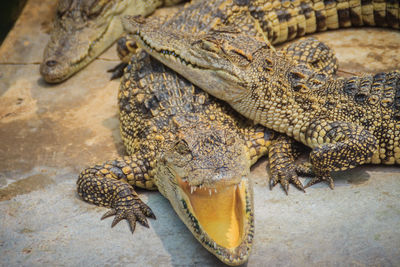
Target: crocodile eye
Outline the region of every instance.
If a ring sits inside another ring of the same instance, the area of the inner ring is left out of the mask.
[[[181,140],[177,142],[175,146],[175,151],[181,155],[186,155],[191,153],[191,151],[188,145],[184,140]]]
[[[201,40],[201,43],[200,44],[202,49],[213,52],[218,52],[220,49],[220,47],[215,43],[211,41],[205,40]]]
[[[235,142],[235,138],[236,137],[232,136],[228,138],[227,137],[226,144],[228,146],[230,146],[234,144]]]

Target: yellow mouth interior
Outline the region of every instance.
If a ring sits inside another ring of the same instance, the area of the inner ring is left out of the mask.
[[[186,182],[180,180],[179,185],[190,201],[191,211],[198,221],[202,228],[215,243],[226,248],[235,248],[243,241],[244,225],[245,225],[246,215],[245,211],[246,205],[245,193],[246,191],[244,182],[241,183],[241,186],[229,185],[222,185],[212,188],[202,187],[195,190],[191,190],[191,186]]]

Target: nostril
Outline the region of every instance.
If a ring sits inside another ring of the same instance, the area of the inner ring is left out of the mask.
[[[49,67],[53,67],[58,64],[57,61],[53,60],[48,60],[47,62],[46,60],[46,65]]]

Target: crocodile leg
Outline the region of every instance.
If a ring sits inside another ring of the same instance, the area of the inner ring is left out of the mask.
[[[299,174],[297,166],[293,163],[298,155],[294,148],[294,141],[290,138],[285,135],[279,135],[272,143],[268,150],[270,169],[271,172],[270,187],[271,190],[276,184],[280,183],[286,194],[288,194],[289,187],[289,183],[291,183],[304,192],[305,192],[303,185],[299,179],[298,174]]]
[[[269,166],[271,174],[270,183],[270,188],[280,183],[286,194],[288,194],[289,183],[293,184],[300,190],[304,191],[304,187],[298,178],[298,171],[303,174],[302,169],[295,164],[295,160],[299,154],[295,147],[294,140],[284,135],[279,134],[266,128],[260,126],[253,130],[250,128],[244,128],[242,132],[249,152],[251,164],[253,164],[261,157],[268,154],[269,162]]]
[[[336,171],[348,169],[362,164],[366,162],[370,159],[377,148],[377,139],[369,132],[360,126],[346,122],[338,121],[332,122],[321,119],[313,121],[308,127],[304,127],[300,136],[304,136],[301,141],[307,144],[314,149],[310,154],[310,159],[314,172],[316,176],[305,186],[308,187],[314,184],[325,180],[333,190],[334,184],[330,174],[331,171]]]
[[[338,69],[338,61],[335,55],[333,50],[329,48],[326,44],[312,37],[308,38],[302,39],[291,44],[284,48],[287,56],[291,58],[298,63],[305,63],[309,64],[314,71],[323,72],[331,75],[336,73]]]
[[[144,176],[148,177],[147,170],[143,162],[134,157],[130,157],[126,156],[115,160],[105,162],[104,164],[88,168],[81,172],[77,181],[77,190],[80,197],[87,202],[100,206],[111,207],[110,211],[103,215],[102,219],[115,215],[112,225],[113,228],[119,222],[124,219],[128,220],[132,234],[135,230],[136,220],[144,226],[148,227],[147,217],[155,219],[155,216],[150,208],[144,203],[140,199],[131,184],[148,189],[155,189],[155,186],[151,183],[146,184]]]
[[[314,176],[309,163],[298,165],[293,163],[297,155],[298,151],[295,151],[294,140],[284,135],[279,135],[272,143],[268,150],[269,160],[271,172],[270,186],[271,190],[279,182],[287,195],[290,183],[294,184],[298,189],[304,191],[304,188],[301,182],[298,178],[298,175]],[[286,54],[299,64],[304,63],[308,64],[313,67],[314,70],[332,74],[336,73],[338,66],[338,62],[332,50],[323,43],[314,38],[307,38],[293,43],[283,49]]]
[[[129,63],[131,58],[135,55],[138,48],[135,41],[131,38],[129,38],[129,34],[118,39],[116,47],[117,49],[117,53],[121,61],[122,62],[113,68],[106,71],[112,73],[111,80],[119,78],[124,74],[124,70],[125,68]]]

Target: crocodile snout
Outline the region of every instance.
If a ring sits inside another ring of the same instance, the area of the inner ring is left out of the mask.
[[[58,83],[63,81],[69,77],[71,75],[67,75],[70,73],[66,73],[62,65],[60,62],[54,59],[48,59],[43,62],[42,63],[40,67],[40,72],[45,81],[49,83]]]

